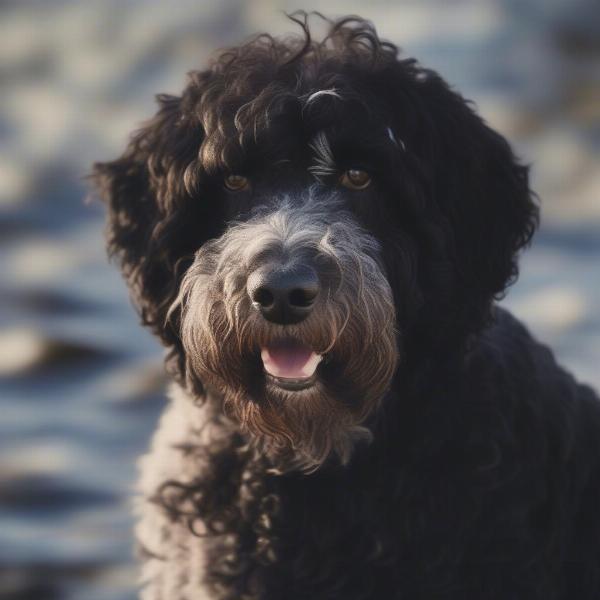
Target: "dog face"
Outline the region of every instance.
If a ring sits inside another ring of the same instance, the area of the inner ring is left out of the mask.
[[[94,178],[109,206],[108,248],[120,261],[143,319],[170,348],[173,371],[199,397],[207,386],[216,391],[225,409],[263,449],[288,463],[312,469],[333,453],[346,461],[354,438],[369,434],[361,425],[383,399],[396,373],[408,372],[421,361],[457,356],[484,324],[492,302],[516,275],[515,254],[533,234],[538,213],[528,191],[527,170],[516,162],[505,140],[487,127],[440,77],[411,60],[398,60],[396,46],[379,40],[370,24],[355,18],[334,23],[324,41],[313,42],[303,21],[304,37],[279,40],[263,35],[241,47],[222,52],[206,71],[192,73],[182,97],[160,96],[158,114],[135,135],[120,160],[95,165]]]

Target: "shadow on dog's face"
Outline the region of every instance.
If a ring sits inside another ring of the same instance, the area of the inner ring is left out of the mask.
[[[193,72],[181,97],[161,96],[159,113],[136,134],[120,160],[95,165],[94,178],[109,206],[109,249],[120,261],[143,319],[169,347],[173,373],[198,397],[209,387],[223,407],[264,450],[296,466],[315,468],[332,453],[347,461],[353,440],[370,433],[361,425],[384,399],[399,366],[407,372],[424,362],[456,358],[487,321],[492,301],[516,275],[515,254],[532,236],[538,214],[528,191],[527,170],[516,162],[505,140],[487,127],[442,79],[410,59],[399,60],[394,45],[380,41],[369,23],[354,18],[334,23],[324,41],[312,41],[304,23],[305,37],[276,40],[266,35],[220,54],[207,71]]]

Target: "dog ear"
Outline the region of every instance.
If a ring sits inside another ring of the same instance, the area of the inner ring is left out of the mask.
[[[420,121],[425,129],[417,142],[418,150],[429,165],[434,203],[447,231],[447,251],[452,254],[451,260],[464,306],[463,317],[467,320],[485,319],[492,299],[500,297],[506,288],[518,276],[517,255],[520,249],[529,243],[538,222],[538,210],[528,184],[528,167],[519,164],[506,140],[486,125],[461,96],[455,92],[435,73],[427,72],[427,76],[419,78],[419,102],[422,112]]]
[[[107,224],[108,253],[117,260],[129,285],[132,300],[142,319],[143,324],[147,325],[169,345],[176,344],[175,336],[165,325],[167,311],[178,291],[178,262],[199,247],[201,225],[197,225],[197,236],[192,241],[189,231],[191,221],[201,221],[194,213],[201,203],[191,201],[192,194],[189,174],[196,163],[203,136],[202,128],[193,110],[195,86],[191,83],[182,97],[163,95],[157,97],[159,108],[155,116],[132,136],[124,153],[114,161],[94,164],[90,178],[108,207]]]

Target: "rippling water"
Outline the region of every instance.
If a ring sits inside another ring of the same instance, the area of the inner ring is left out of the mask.
[[[82,177],[93,160],[112,157],[122,148],[127,132],[152,111],[151,94],[160,91],[178,92],[188,69],[202,64],[211,48],[238,41],[256,29],[290,29],[276,10],[296,8],[283,2],[221,2],[218,9],[204,2],[181,1],[175,11],[169,3],[145,1],[122,2],[93,0],[85,3],[28,1],[0,4],[0,144],[0,598],[26,600],[135,598],[129,506],[136,457],[144,450],[164,401],[160,347],[138,324],[117,271],[104,258],[101,206],[82,202],[87,193]],[[535,159],[534,183],[544,202],[545,225],[523,263],[522,278],[506,300],[581,378],[600,387],[600,177],[595,166],[599,148],[597,83],[591,74],[600,56],[591,2],[531,1],[526,11],[510,2],[406,2],[389,10],[389,3],[374,2],[367,11],[355,0],[320,7],[328,13],[359,12],[373,19],[385,35],[436,68],[479,104],[482,113],[515,142],[525,159]]]

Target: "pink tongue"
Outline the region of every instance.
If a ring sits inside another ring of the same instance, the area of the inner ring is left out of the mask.
[[[321,358],[308,347],[297,342],[289,341],[291,342],[281,342],[262,348],[261,355],[265,371],[273,376],[277,377],[298,379],[312,377]]]

